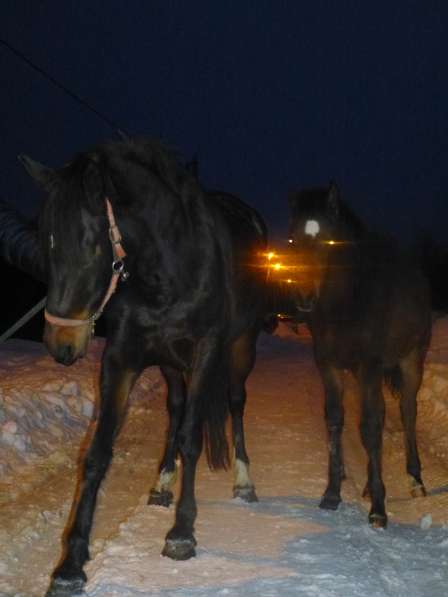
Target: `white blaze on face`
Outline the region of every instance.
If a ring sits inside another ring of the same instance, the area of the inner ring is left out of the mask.
[[[312,236],[314,239],[320,230],[320,226],[318,221],[314,220],[307,220],[305,226],[305,231],[304,229],[305,235],[307,235]]]

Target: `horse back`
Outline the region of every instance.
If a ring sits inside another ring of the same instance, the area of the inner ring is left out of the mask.
[[[337,267],[335,277],[324,285],[320,302],[321,307],[312,324],[318,354],[321,358],[337,363],[339,367],[354,369],[364,360],[381,362],[385,368],[395,366],[399,360],[416,348],[424,355],[429,343],[431,324],[431,304],[428,282],[419,269],[396,252],[371,251],[368,258],[364,257],[343,272]]]

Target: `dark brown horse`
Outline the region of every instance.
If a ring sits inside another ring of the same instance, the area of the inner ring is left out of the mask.
[[[399,398],[405,437],[407,469],[413,495],[425,495],[415,431],[417,409],[416,395],[421,383],[424,359],[430,337],[431,315],[429,292],[426,281],[420,273],[402,258],[392,244],[373,236],[342,199],[336,187],[332,185],[328,188],[309,189],[290,195],[291,222],[290,235],[297,263],[303,271],[302,279],[298,285],[296,309],[305,314],[313,336],[315,357],[325,388],[325,415],[329,438],[329,481],[320,505],[324,509],[336,509],[341,501],[340,492],[344,471],[341,443],[344,414],[342,401],[344,369],[352,371],[359,383],[362,401],[361,416],[361,437],[368,456],[368,477],[365,494],[371,498],[370,524],[383,528],[387,523],[381,456],[385,408],[381,381],[386,380]]]
[[[40,218],[39,233],[48,289],[44,342],[56,360],[68,366],[85,354],[95,321],[104,312],[108,331],[101,369],[99,421],[86,459],[66,537],[63,556],[53,575],[48,595],[68,595],[80,590],[86,579],[83,567],[89,556],[88,544],[98,489],[112,458],[113,443],[123,421],[129,392],[145,366],[159,365],[167,381],[170,422],[167,446],[158,481],[150,496],[151,502],[164,503],[170,502],[176,454],[180,454],[182,465],[182,486],[173,527],[167,535],[163,554],[175,559],[187,559],[195,554],[194,522],[197,514],[194,487],[196,465],[205,437],[209,462],[214,468],[227,465],[228,454],[224,425],[229,409],[232,416],[235,453],[235,494],[249,500],[256,498],[249,475],[242,420],[245,401],[245,381],[254,364],[256,340],[264,318],[264,271],[252,266],[255,256],[266,249],[266,227],[256,212],[243,203],[203,192],[199,184],[158,144],[141,139],[105,144],[78,156],[57,172],[23,157],[24,166],[48,193]]]

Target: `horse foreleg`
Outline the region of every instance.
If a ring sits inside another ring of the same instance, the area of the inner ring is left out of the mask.
[[[169,423],[164,454],[159,467],[158,477],[154,486],[150,491],[148,500],[148,504],[168,507],[173,502],[173,495],[172,488],[177,478],[176,458],[178,450],[178,445],[177,436],[182,417],[184,411],[185,399],[185,383],[182,373],[170,367],[160,367],[166,381],[168,389],[167,404],[169,419]]]
[[[198,345],[189,381],[184,416],[178,438],[182,465],[182,479],[180,496],[176,508],[175,523],[172,529],[168,532],[162,554],[177,560],[185,560],[195,555],[194,523],[197,513],[195,494],[195,474],[198,459],[202,450],[203,436],[203,423],[208,420],[209,436],[216,434],[211,458],[215,460],[217,466],[225,461],[222,451],[225,447],[225,415],[228,405],[228,367],[220,345],[217,339],[204,339]],[[208,418],[210,414],[210,402],[216,409],[212,418]],[[214,440],[211,436],[210,443]]]
[[[385,410],[384,398],[382,392],[382,381],[383,373],[380,365],[373,365],[369,367],[362,367],[359,373],[359,380],[361,388],[362,407],[361,412],[361,437],[368,456],[368,476],[366,492],[371,497],[371,509],[369,515],[369,523],[376,527],[387,527],[387,517],[385,509],[385,488],[382,478],[382,444]]]
[[[91,445],[84,460],[82,474],[78,485],[69,520],[69,524],[64,543],[64,551],[61,561],[53,573],[50,587],[46,597],[59,597],[72,594],[81,589],[87,578],[82,568],[89,557],[89,538],[98,491],[112,458],[113,443],[124,417],[129,392],[137,377],[135,371],[123,370],[119,364],[104,356],[101,374],[101,399],[99,417]]]
[[[232,434],[234,450],[234,459],[233,463],[234,477],[233,496],[248,502],[258,501],[254,486],[249,473],[249,460],[246,450],[243,420],[246,398],[245,382],[254,365],[256,352],[256,335],[251,332],[238,338],[232,346],[231,355],[231,377],[230,400],[230,411],[232,419]]]
[[[325,390],[325,417],[327,429],[329,446],[328,484],[320,503],[318,507],[325,509],[336,510],[341,502],[341,483],[345,476],[341,439],[344,422],[344,412],[342,400],[343,396],[343,373],[335,368],[324,365],[320,365],[320,370],[322,377]]]

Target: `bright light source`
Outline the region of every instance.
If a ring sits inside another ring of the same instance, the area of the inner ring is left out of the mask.
[[[294,242],[292,238],[289,238],[288,241],[288,243],[293,244],[293,242]]]
[[[273,266],[276,271],[279,271],[281,269],[282,265],[279,263],[275,263],[277,264],[273,264],[275,265]]]
[[[274,252],[270,252],[268,253],[267,254],[267,258],[269,261],[273,259],[272,258],[276,255],[275,254]]]
[[[290,284],[292,283],[292,280],[291,279],[287,279],[287,283]]]
[[[335,241],[333,240],[329,240],[328,243],[330,245],[334,245],[335,243]]]

